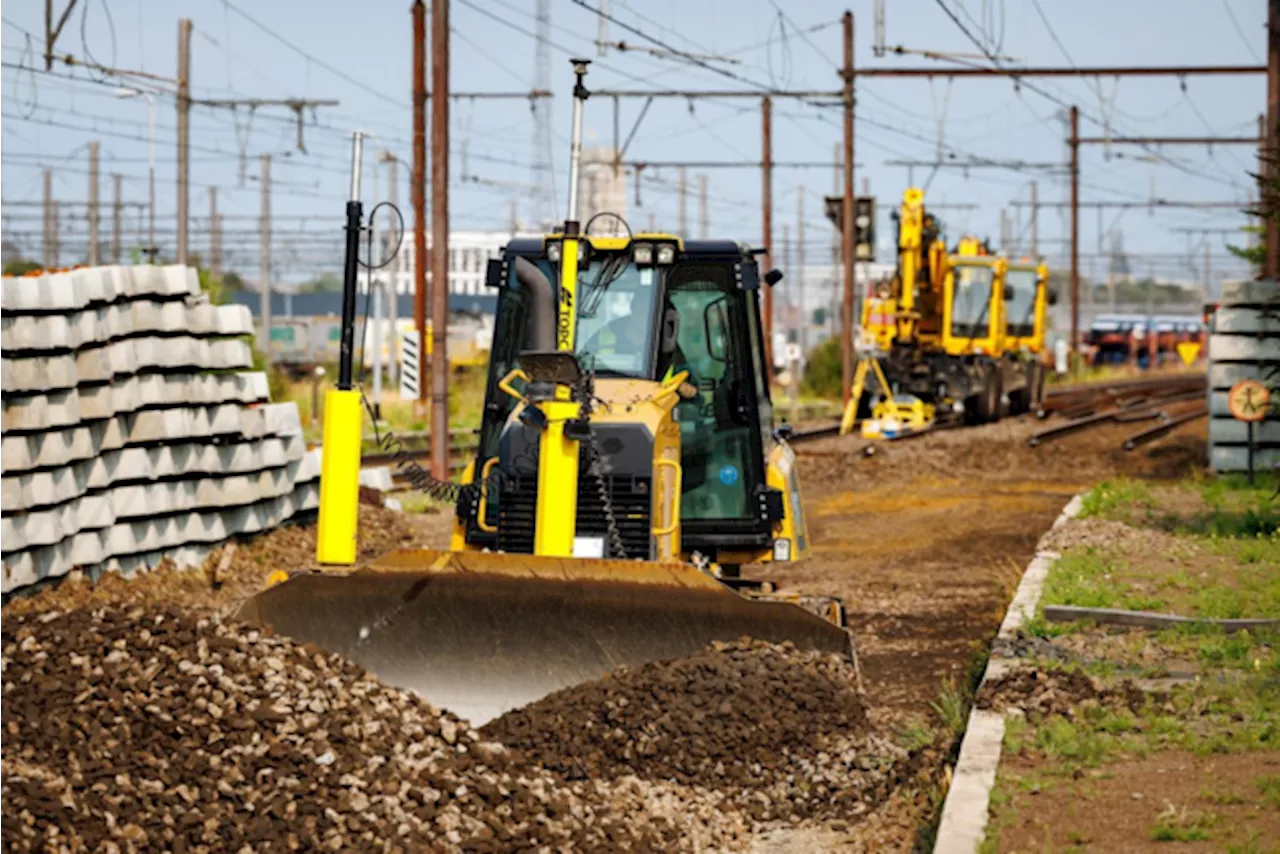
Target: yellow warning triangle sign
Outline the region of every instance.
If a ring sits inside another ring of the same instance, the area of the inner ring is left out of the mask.
[[[1197,342],[1185,341],[1176,343],[1176,349],[1180,357],[1186,366],[1190,366],[1196,361],[1201,349],[1201,344]]]

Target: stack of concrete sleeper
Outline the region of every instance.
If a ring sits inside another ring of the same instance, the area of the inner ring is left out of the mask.
[[[213,306],[202,297],[195,269],[178,266],[110,266],[4,279],[0,286],[3,416],[0,440],[0,550],[4,554],[0,588],[4,594],[77,570],[94,576],[110,568],[130,572],[168,560],[195,565],[227,537],[267,530],[318,505],[319,456],[306,450],[295,405],[270,403],[266,375],[250,371],[252,320],[244,306]]]
[[[1223,283],[1219,307],[1213,316],[1208,352],[1208,392],[1210,415],[1209,436],[1210,466],[1217,471],[1244,471],[1247,467],[1247,424],[1231,417],[1227,401],[1229,389],[1242,379],[1256,379],[1272,388],[1274,407],[1280,405],[1280,328],[1280,284],[1274,280],[1258,279]],[[1264,471],[1280,465],[1280,420],[1273,409],[1267,420],[1254,425],[1255,468]]]

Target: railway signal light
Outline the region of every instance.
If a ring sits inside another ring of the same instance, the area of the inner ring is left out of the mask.
[[[875,260],[876,230],[876,198],[872,196],[857,196],[854,200],[854,260],[870,262]],[[824,209],[826,217],[832,222],[838,232],[843,232],[843,199],[839,196],[824,197]]]

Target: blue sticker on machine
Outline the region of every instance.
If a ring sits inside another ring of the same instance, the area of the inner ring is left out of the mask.
[[[739,478],[739,470],[735,467],[731,465],[725,465],[720,470],[719,475],[719,479],[721,483],[727,486],[731,486],[737,482]]]

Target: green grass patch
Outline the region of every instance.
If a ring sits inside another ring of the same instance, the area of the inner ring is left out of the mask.
[[[1254,783],[1266,804],[1273,808],[1280,809],[1280,774],[1261,776],[1255,779]]]
[[[908,751],[913,752],[931,744],[934,739],[934,732],[927,724],[918,720],[912,720],[900,726],[896,732],[898,744]]]
[[[1235,792],[1217,792],[1206,787],[1201,788],[1200,796],[1206,801],[1217,806],[1236,806],[1244,804],[1247,802],[1243,796]]]
[[[316,383],[309,379],[293,381],[278,377],[272,391],[272,399],[278,402],[294,402],[297,406],[307,440],[319,441],[322,434],[323,403],[325,392],[333,388],[336,371],[335,367]],[[449,395],[450,429],[458,430],[478,427],[481,419],[487,376],[484,368],[466,368],[454,371],[450,376]],[[427,418],[417,412],[416,401],[400,399],[397,387],[384,382],[379,429],[385,433],[387,429],[401,437],[411,447],[412,440],[429,429]],[[365,452],[373,452],[376,447],[373,440],[373,427],[366,412],[364,416]],[[367,379],[362,386],[372,403],[372,383]]]
[[[1258,473],[1254,486],[1249,486],[1245,477],[1237,474],[1195,477],[1175,484],[1152,485],[1146,482],[1123,478],[1103,482],[1085,495],[1080,516],[1103,518],[1180,534],[1195,534],[1219,538],[1238,538],[1251,539],[1275,535],[1280,529],[1280,497],[1276,496],[1280,480],[1274,473]]]
[[[1111,481],[1104,481],[1083,496],[1080,514],[1081,518],[1097,517],[1114,519],[1118,521],[1128,521],[1136,508],[1154,508],[1154,497],[1149,487],[1141,482],[1126,479]]]
[[[1073,717],[1054,716],[1033,722],[1016,715],[1007,717],[1003,748],[1011,755],[1041,755],[1052,762],[1043,771],[1048,776],[1072,775],[1082,768],[1092,768],[1169,748],[1185,749],[1201,755],[1233,753],[1260,750],[1280,750],[1280,681],[1268,673],[1248,670],[1227,679],[1212,678],[1175,687],[1166,695],[1150,700],[1138,710],[1086,703],[1077,707]]]
[[[1133,589],[1132,585],[1123,580],[1124,565],[1108,552],[1092,547],[1078,550],[1068,550],[1052,567],[1046,581],[1041,601],[1045,603],[1097,608],[1119,608],[1127,610],[1158,610],[1167,604],[1163,598]]]
[[[1170,656],[1195,660],[1206,666],[1223,670],[1243,670],[1280,676],[1280,628],[1265,628],[1228,633],[1219,627],[1206,623],[1197,623],[1161,631],[1154,636],[1160,646],[1168,651]]]
[[[963,733],[966,727],[969,700],[965,691],[955,683],[954,679],[948,679],[941,689],[937,700],[929,704],[943,727],[950,732],[958,736]]]
[[[1189,536],[1178,538],[1187,542],[1187,550],[1138,551],[1121,543],[1100,547],[1092,546],[1068,548],[1049,570],[1040,605],[1063,605],[1170,613],[1206,619],[1280,618],[1280,534],[1243,539]],[[1023,630],[1039,638],[1060,636],[1088,627],[1087,622],[1073,627],[1049,624],[1035,618]]]
[[[1162,842],[1186,842],[1207,840],[1211,838],[1207,830],[1201,827],[1195,826],[1186,827],[1167,819],[1160,819],[1153,825],[1150,836],[1153,841]]]

